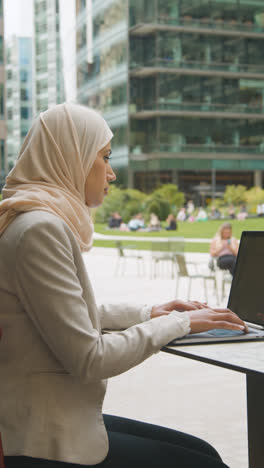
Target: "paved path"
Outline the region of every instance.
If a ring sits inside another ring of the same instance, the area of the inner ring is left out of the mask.
[[[95,232],[93,238],[96,240],[122,240],[131,241],[129,240],[138,241],[162,241],[166,242],[169,238],[169,240],[173,240],[174,238],[172,237],[162,237],[140,236],[133,236],[111,235],[106,235],[98,233]],[[190,238],[183,238],[179,236],[175,236],[175,240],[176,239],[184,239],[185,242],[198,243],[210,243],[212,239]]]
[[[247,455],[246,400],[246,387],[244,375],[227,370],[182,358],[173,356],[160,352],[133,369],[119,376],[110,379],[103,410],[106,412],[159,424],[187,432],[207,440],[214,445],[230,468],[248,468]],[[93,248],[91,253],[83,255],[95,290],[95,294],[98,302],[114,302],[138,300],[149,303],[160,303],[173,299],[175,290],[175,281],[164,274],[162,278],[151,279],[147,276],[137,277],[136,261],[130,258],[123,276],[114,277],[114,270],[117,259],[116,249]],[[201,284],[197,280],[193,287],[192,298],[203,300]],[[190,254],[186,256],[199,262],[207,262],[208,254]],[[183,280],[181,290],[181,298],[186,298],[186,285]],[[215,301],[212,290],[209,290],[211,304]],[[149,252],[143,252],[147,263],[149,259]]]

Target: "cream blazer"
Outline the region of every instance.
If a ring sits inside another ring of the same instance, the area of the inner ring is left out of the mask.
[[[189,330],[189,320],[187,315],[179,312],[143,322],[144,306],[112,305],[97,307],[92,289],[78,244],[68,225],[58,217],[42,210],[19,214],[0,238],[0,324],[4,333],[0,342],[0,431],[2,435],[5,455],[21,455],[82,464],[97,464],[106,457],[108,450],[108,439],[102,416],[102,408],[106,387],[106,379],[126,371],[146,359],[175,337],[184,336]],[[101,334],[101,328],[126,329],[115,334]]]

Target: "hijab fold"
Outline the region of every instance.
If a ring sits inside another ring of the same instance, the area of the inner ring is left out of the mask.
[[[107,124],[100,114],[93,110],[80,105],[63,103],[55,106],[40,114],[33,124],[26,137],[19,154],[16,164],[7,177],[5,185],[2,192],[3,200],[0,204],[0,236],[17,215],[24,212],[36,210],[47,211],[58,216],[66,222],[78,240],[80,247],[83,251],[89,250],[92,244],[93,226],[90,210],[85,203],[85,182],[98,153],[111,139],[113,135]]]

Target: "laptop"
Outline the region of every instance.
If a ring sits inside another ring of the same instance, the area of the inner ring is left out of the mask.
[[[201,333],[185,335],[185,337],[176,339],[169,343],[169,345],[178,345],[207,344],[211,343],[260,340],[264,340],[264,237],[264,231],[243,231],[241,238],[235,269],[229,296],[227,307],[237,314],[242,320],[246,322],[250,331],[246,334],[242,331],[216,329]]]

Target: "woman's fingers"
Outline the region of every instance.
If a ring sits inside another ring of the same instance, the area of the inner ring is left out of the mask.
[[[245,325],[243,325],[235,323],[224,321],[216,321],[218,322],[214,322],[214,328],[220,329],[224,329],[237,330],[246,331],[245,329]]]
[[[227,309],[222,309],[224,312],[216,311],[208,308],[188,312],[190,319],[190,323],[191,333],[198,333],[216,328],[221,329],[219,328],[238,330],[242,330],[246,333],[248,329],[246,325],[236,314],[231,311]]]

